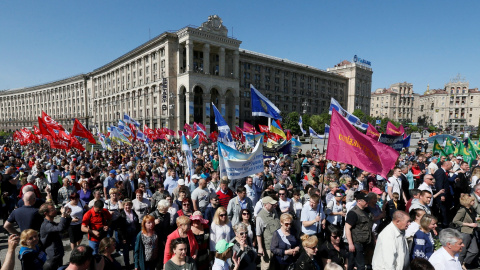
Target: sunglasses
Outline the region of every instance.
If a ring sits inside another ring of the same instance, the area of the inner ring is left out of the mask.
[[[225,217],[227,215],[225,214],[220,214],[219,217]]]
[[[290,226],[292,224],[290,223],[284,223],[285,226]]]
[[[246,234],[246,232],[240,232],[239,235],[241,236],[245,236]]]
[[[340,237],[339,235],[331,235],[331,237],[334,237],[332,238],[336,239]]]
[[[191,204],[187,203],[185,204],[182,205],[184,206],[189,206]]]
[[[312,247],[306,247],[313,250],[317,250],[319,248],[316,246]]]
[[[279,193],[279,196],[284,196],[286,194],[284,193]]]
[[[244,212],[246,213],[242,213],[242,215],[249,215],[251,214]]]

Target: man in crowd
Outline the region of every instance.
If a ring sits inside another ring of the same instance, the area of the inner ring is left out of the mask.
[[[45,218],[40,228],[40,240],[47,256],[47,260],[42,268],[45,270],[57,270],[63,263],[64,249],[62,241],[62,234],[69,226],[71,219],[70,214],[72,209],[68,208],[61,208],[61,218],[58,224],[54,220],[57,215],[57,210],[53,203],[45,203],[40,207],[39,212]]]
[[[210,225],[213,219],[214,215],[216,211],[220,206],[218,196],[216,193],[210,193],[209,199],[210,201],[210,203],[206,208],[204,217],[209,221],[209,225]]]
[[[304,205],[301,212],[302,234],[315,235],[320,239],[318,240],[323,241],[322,231],[325,227],[326,221],[322,203],[318,194],[312,194],[310,197],[309,202]]]
[[[228,188],[228,179],[222,179],[220,183],[220,188],[218,192],[216,193],[218,196],[220,205],[227,209],[228,205],[230,201],[233,197],[233,193],[231,189]]]
[[[404,190],[402,188],[402,181],[400,177],[402,173],[401,174],[401,169],[397,167],[396,166],[393,170],[393,174],[392,176],[388,178],[387,191],[388,195],[387,200],[389,200],[393,199],[393,193],[398,193],[400,196],[397,207],[398,210],[405,210],[406,202],[405,198],[406,198]]]
[[[112,218],[112,216],[108,210],[103,208],[104,206],[104,201],[99,200],[94,203],[93,208],[86,212],[83,217],[81,228],[82,232],[86,233],[88,234],[89,246],[94,250],[94,254],[98,253],[99,244],[101,240],[105,237]]]
[[[271,260],[273,260],[273,254],[270,248],[271,243],[273,235],[280,227],[280,221],[275,209],[277,205],[277,201],[270,197],[271,196],[267,196],[262,199],[263,207],[260,211],[256,218],[256,233],[258,248],[258,253],[261,258],[261,270],[269,270],[270,268]]]
[[[392,269],[405,269],[408,265],[410,256],[407,241],[404,235],[405,231],[410,223],[410,217],[405,211],[395,211],[393,218],[391,223],[385,227],[379,235],[376,244],[372,262],[373,270]]]
[[[253,209],[254,206],[251,200],[246,195],[246,188],[243,186],[241,186],[237,188],[236,192],[237,196],[231,199],[228,204],[227,210],[227,214],[231,223],[232,226],[234,226],[242,221],[242,218],[241,213],[243,209],[246,209],[250,211],[250,213],[253,213],[254,207]]]
[[[366,195],[360,191],[355,194],[356,204],[347,214],[345,224],[345,234],[347,239],[349,252],[348,263],[348,269],[352,270],[355,266],[357,270],[365,270],[366,260],[366,255],[373,247],[373,237],[372,233],[373,221],[373,217],[367,208],[368,203],[366,200]]]
[[[19,235],[23,231],[27,229],[33,229],[39,231],[41,225],[43,221],[43,217],[38,213],[38,208],[34,207],[36,200],[36,196],[34,192],[30,191],[24,194],[23,197],[24,205],[14,210],[10,215],[7,221],[5,222],[4,227],[9,233]],[[15,221],[17,223],[20,230],[20,232],[15,229],[13,225]]]
[[[200,211],[203,215],[205,212],[205,210],[209,202],[209,191],[207,187],[207,184],[205,179],[200,179],[198,183],[200,185],[192,192],[191,197],[193,204],[194,210],[196,211]]]
[[[257,201],[257,196],[256,189],[253,183],[253,179],[251,175],[246,178],[246,182],[245,186],[247,194],[247,197],[251,200],[253,205],[256,205]]]
[[[427,214],[431,214],[431,209],[430,211],[429,205],[432,199],[432,195],[430,191],[426,190],[424,190],[420,192],[419,198],[413,201],[409,209],[409,211],[411,211],[415,209],[419,209],[424,210]]]
[[[462,265],[458,258],[458,255],[464,247],[462,234],[458,230],[447,228],[440,231],[439,235],[439,239],[442,247],[434,252],[429,259],[429,261],[436,270],[462,270]]]

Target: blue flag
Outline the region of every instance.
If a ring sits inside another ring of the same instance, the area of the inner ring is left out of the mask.
[[[217,124],[219,134],[218,139],[220,141],[228,145],[233,148],[236,148],[235,143],[231,134],[230,129],[227,123],[221,114],[216,107],[212,101],[212,105],[215,117],[215,124]]]
[[[354,126],[359,128],[363,130],[365,130],[368,128],[368,124],[362,123],[359,118],[350,113],[343,109],[338,101],[336,101],[332,96],[331,100],[331,104],[329,110],[329,114],[332,114],[332,110],[336,110],[338,112],[348,121]]]
[[[256,89],[255,89],[253,85],[250,85],[251,91],[252,116],[263,116],[276,119],[282,120],[282,117],[280,115],[280,110],[269,100],[264,96]]]
[[[327,124],[325,124],[325,132],[323,133],[328,134],[329,134],[329,132],[330,126]]]
[[[324,137],[319,135],[310,127],[309,128],[310,136],[316,137],[320,139],[324,139]]]
[[[303,123],[302,118],[300,115],[299,122],[298,123],[303,134],[306,134],[306,132],[303,128]]]
[[[124,112],[124,116],[123,118],[124,122],[133,124],[134,125],[138,127],[140,126],[140,123],[139,123],[135,120],[129,116],[125,113]]]

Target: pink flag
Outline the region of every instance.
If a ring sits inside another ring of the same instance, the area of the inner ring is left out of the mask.
[[[201,123],[197,123],[198,128],[199,127],[204,131],[206,131],[206,127]]]
[[[380,133],[376,130],[374,126],[369,123],[368,122],[368,127],[366,133],[366,135],[374,139],[374,140],[378,140],[379,136],[380,138]]]
[[[243,128],[245,132],[254,133],[256,133],[255,127],[252,125],[246,122],[243,123]]]
[[[401,124],[398,129],[394,124],[393,125],[390,121],[387,123],[387,127],[386,134],[391,135],[398,136],[400,136],[405,133],[404,128]]]
[[[184,129],[189,131],[193,129],[192,128],[188,123],[185,123],[184,128]]]
[[[335,110],[332,110],[331,126],[328,143],[326,158],[329,159],[354,165],[365,171],[380,175],[386,178],[389,171],[393,168],[398,157],[399,153],[392,148],[369,137],[359,131],[353,126]]]
[[[178,132],[180,139],[183,135],[183,131],[179,130],[178,131]]]

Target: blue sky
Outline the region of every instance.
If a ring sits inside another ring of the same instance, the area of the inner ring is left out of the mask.
[[[480,30],[478,19],[479,1],[390,1],[386,0],[298,1],[126,1],[72,1],[6,1],[0,1],[0,89],[11,89],[40,84],[91,71],[116,58],[148,40],[153,37],[167,30],[177,30],[190,24],[199,26],[211,14],[219,15],[229,30],[229,34],[242,41],[241,48],[247,49],[325,69],[334,65],[345,59],[351,60],[355,54],[372,62],[373,74],[372,89],[388,87],[394,82],[413,82],[415,93],[423,93],[429,83],[431,88],[440,88],[459,73],[470,82],[470,88],[480,87]]]

